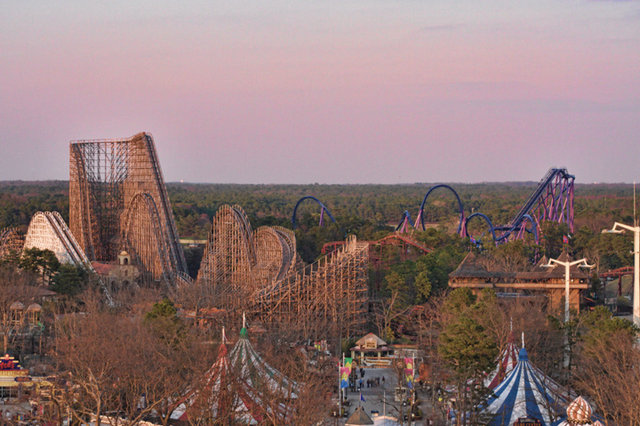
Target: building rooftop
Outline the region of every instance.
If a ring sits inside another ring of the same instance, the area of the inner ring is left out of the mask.
[[[535,264],[531,264],[527,266],[517,265],[509,265],[487,253],[478,254],[474,252],[470,252],[463,260],[454,271],[449,274],[450,279],[478,278],[495,279],[502,281],[545,281],[553,279],[564,279],[564,267],[560,266],[552,267],[543,267],[548,263],[548,259],[545,255]],[[577,266],[572,266],[570,272],[572,279],[577,279],[581,280],[589,278],[589,272]],[[569,255],[564,251],[558,258],[559,261],[570,261]]]

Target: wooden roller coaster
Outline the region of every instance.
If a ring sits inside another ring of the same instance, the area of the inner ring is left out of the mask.
[[[20,253],[23,248],[24,238],[18,233],[16,229],[12,227],[7,227],[9,228],[0,229],[0,260],[8,256],[12,255],[16,255]]]
[[[222,206],[215,215],[197,280],[209,288],[220,308],[247,312],[263,322],[300,332],[305,337],[321,337],[333,330],[352,335],[360,330],[365,321],[367,295],[368,245],[351,238],[341,247],[310,265],[305,265],[296,255],[296,239],[293,231],[280,227],[261,227],[254,232],[244,211],[238,206]],[[126,250],[140,267],[145,281],[164,281],[170,283],[186,281],[186,263],[177,233],[167,193],[151,136],[144,132],[127,139],[82,141],[70,143],[70,230],[90,260],[113,262],[121,250]]]
[[[52,251],[61,263],[66,263],[85,268],[91,269],[91,264],[59,213],[55,212],[38,212],[34,214],[29,225],[25,239],[24,245],[24,249],[33,248],[48,249]]]
[[[69,186],[70,208],[70,229],[89,259],[100,261],[114,261],[121,250],[127,250],[139,267],[146,281],[163,281],[174,284],[178,278],[186,276],[187,268],[177,232],[167,192],[151,135],[143,132],[128,139],[79,141],[70,143],[70,181]]]
[[[359,242],[353,236],[340,248],[310,265],[306,265],[297,257],[295,236],[293,231],[279,227],[262,227],[253,232],[248,219],[241,207],[224,205],[220,208],[213,219],[212,230],[206,247],[198,277],[199,284],[212,287],[218,307],[234,311],[245,311],[261,322],[297,333],[301,336],[311,338],[325,336],[332,330],[340,331],[344,335],[354,335],[361,330],[366,320],[367,298],[368,244]]]

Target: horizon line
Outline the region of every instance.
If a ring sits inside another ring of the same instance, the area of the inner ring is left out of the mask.
[[[265,183],[245,182],[203,182],[191,181],[172,180],[164,182],[167,184],[207,185],[239,185],[262,186],[347,186],[404,186],[445,184],[456,185],[502,184],[537,184],[540,180],[508,181],[484,181],[472,182],[450,181],[416,182],[385,183],[377,182],[359,183],[355,182],[345,183],[333,183],[309,182],[297,183],[269,182]],[[19,183],[40,183],[69,182],[69,179],[36,179],[32,180],[20,179],[12,179],[10,180],[0,180],[0,185],[4,184]],[[575,182],[575,185],[634,185],[636,182],[613,182],[602,181],[598,182]]]

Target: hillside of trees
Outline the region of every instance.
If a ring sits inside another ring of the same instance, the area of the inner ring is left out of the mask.
[[[333,225],[325,214],[325,226],[319,228],[320,207],[310,199],[302,203],[297,212],[299,252],[307,262],[319,256],[323,243],[342,239],[351,232],[361,239],[370,240],[378,239],[394,229],[402,219],[403,211],[408,210],[414,221],[425,193],[434,184],[381,185],[259,185],[167,183],[179,234],[184,239],[206,239],[213,216],[221,204],[239,204],[247,213],[254,229],[264,224],[291,227],[291,217],[297,201],[303,196],[312,195],[321,200],[335,217],[337,224]],[[575,184],[575,237],[572,242],[578,245],[577,250],[582,251],[586,246],[596,244],[593,240],[600,231],[618,221],[629,223],[633,221],[633,189],[631,184]],[[32,214],[40,210],[58,210],[68,223],[68,181],[26,182],[0,182],[0,229],[12,225],[25,233]],[[450,184],[461,198],[467,216],[473,212],[481,212],[487,215],[495,225],[507,223],[534,189],[537,182]],[[457,200],[448,190],[439,189],[430,196],[425,207],[425,222],[439,228],[453,231],[458,223]],[[473,236],[482,235],[484,223],[473,222]],[[555,234],[568,231],[560,229]],[[614,262],[607,266],[618,266]]]
[[[377,240],[392,232],[401,220],[406,209],[414,221],[424,195],[433,184],[390,185],[253,185],[168,183],[168,189],[179,233],[182,239],[205,240],[210,229],[212,218],[222,204],[240,204],[247,213],[254,228],[264,225],[279,225],[290,228],[293,210],[300,197],[314,195],[327,206],[337,221],[334,225],[325,214],[324,226],[319,226],[320,207],[310,199],[301,203],[297,213],[296,235],[298,252],[305,262],[310,263],[319,257],[324,243],[343,240],[348,234],[355,234],[359,239]],[[575,228],[572,235],[564,224],[547,224],[539,247],[509,244],[499,249],[498,256],[511,258],[514,263],[530,261],[538,255],[558,256],[563,247],[563,236],[570,235],[568,248],[572,256],[587,257],[599,272],[632,264],[632,239],[624,236],[600,233],[602,229],[611,227],[614,221],[633,223],[633,186],[628,184],[577,184],[575,190]],[[395,302],[398,309],[426,301],[431,293],[438,294],[447,288],[448,274],[455,269],[464,256],[474,246],[468,241],[455,236],[459,215],[457,201],[451,192],[440,188],[430,196],[425,207],[425,220],[427,231],[414,232],[414,238],[434,251],[418,261],[398,262],[381,270],[370,271],[371,296],[385,300],[392,298],[394,291],[405,295]],[[40,210],[58,210],[68,222],[68,183],[64,181],[40,182],[0,182],[0,229],[12,225],[24,233],[33,214]],[[497,225],[507,223],[521,206],[536,186],[535,182],[515,183],[451,184],[463,202],[466,216],[474,212],[483,212]],[[203,246],[185,245],[185,253],[190,275],[196,278],[203,252]],[[485,222],[475,221],[469,225],[475,239],[481,238],[485,250],[494,250]],[[594,277],[594,289],[599,288]]]
[[[330,210],[343,230],[360,234],[365,238],[372,238],[376,231],[389,229],[399,223],[406,209],[414,218],[426,192],[434,184],[388,185],[259,185],[167,183],[180,236],[184,238],[204,239],[208,231],[208,224],[221,204],[240,204],[256,227],[265,224],[290,226],[294,205],[302,197],[310,194],[320,199]],[[58,210],[68,221],[68,181],[27,182],[23,181],[0,181],[0,227],[15,226],[25,230],[32,215],[39,210]],[[629,184],[575,184],[575,213],[576,227],[586,226],[595,230],[613,220],[632,221],[633,187]],[[472,212],[484,212],[496,224],[506,223],[536,186],[535,182],[510,183],[450,184],[459,194],[467,215]],[[425,211],[425,222],[446,223],[457,219],[457,203],[452,194],[445,190],[439,190],[430,195]],[[298,212],[298,221],[311,225],[311,220],[304,221],[305,215],[319,216],[319,207],[310,200],[302,204]]]

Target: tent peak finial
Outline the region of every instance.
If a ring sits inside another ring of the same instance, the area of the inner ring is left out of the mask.
[[[528,354],[525,348],[524,347],[519,351],[518,360],[521,361],[528,360]]]
[[[521,335],[522,343],[522,347],[523,349],[525,348],[525,344],[524,333],[523,331]]]
[[[240,337],[247,337],[248,331],[247,333],[246,322],[246,315],[243,311],[242,318],[242,327],[240,333]]]
[[[226,339],[225,328],[223,325],[222,330],[222,344],[226,344]]]

